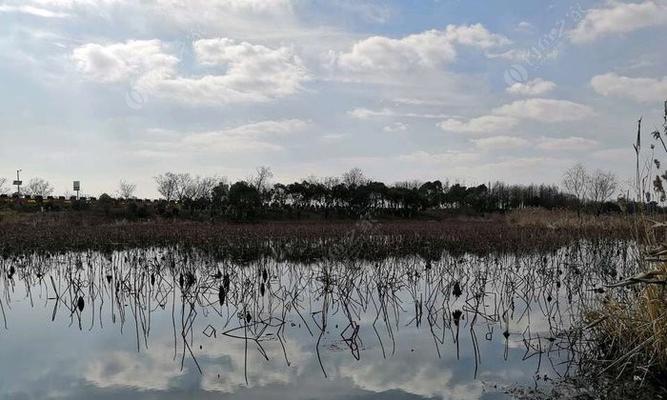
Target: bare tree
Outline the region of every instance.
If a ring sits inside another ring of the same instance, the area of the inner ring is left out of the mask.
[[[341,183],[341,181],[339,177],[326,177],[322,179],[322,182],[325,187],[330,190],[331,189],[335,186]]]
[[[422,185],[424,183],[419,180],[408,180],[404,181],[395,182],[394,187],[413,190],[411,189],[419,189]]]
[[[201,177],[197,176],[193,181],[194,186],[193,195],[193,199],[212,199],[213,190],[221,181],[221,179],[217,177]]]
[[[249,179],[249,183],[255,187],[259,192],[265,192],[269,189],[270,185],[270,181],[274,176],[274,175],[270,167],[265,166],[261,166],[256,168],[256,174]]]
[[[215,177],[207,177],[193,176],[187,173],[177,174],[176,197],[180,201],[202,199],[202,198],[209,199],[211,198],[213,189],[219,181],[219,178]]]
[[[603,203],[609,200],[617,190],[619,185],[617,177],[612,173],[603,171],[598,169],[589,177],[588,184],[588,192],[591,198],[597,205],[597,214],[599,215],[602,210]]]
[[[616,191],[618,187],[618,179],[613,173],[600,170],[596,170],[589,179],[588,186],[588,192],[591,200],[602,203],[610,199]]]
[[[9,189],[5,187],[7,180],[6,178],[0,177],[0,194],[8,194],[6,193],[10,190]]]
[[[124,199],[129,199],[134,197],[134,194],[136,190],[137,185],[132,183],[130,183],[124,180],[121,180],[119,184],[118,195],[120,197]]]
[[[356,167],[342,174],[342,181],[348,186],[360,186],[365,184],[368,182],[368,178],[366,178],[363,172],[360,168]]]
[[[179,201],[183,201],[187,199],[193,199],[195,196],[196,186],[195,188],[194,178],[188,173],[176,173],[177,178],[176,187],[176,199]]]
[[[565,171],[562,182],[564,189],[576,197],[581,204],[585,201],[588,194],[588,184],[589,178],[588,173],[585,168],[580,162]]]
[[[167,172],[167,173],[159,175],[154,178],[157,184],[157,190],[167,201],[171,201],[176,199],[178,195],[179,179],[178,175],[171,172]]]
[[[32,178],[24,188],[24,194],[32,196],[40,196],[44,197],[48,196],[52,194],[54,190],[53,186],[47,181],[41,178]]]

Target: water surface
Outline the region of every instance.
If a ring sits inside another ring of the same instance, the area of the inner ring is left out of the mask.
[[[357,260],[295,264],[272,259],[249,262],[217,261],[197,251],[176,248],[128,251],[105,254],[93,252],[23,257],[1,260],[0,393],[7,399],[184,399],[276,399],[501,399],[513,387],[526,386],[548,391],[551,381],[576,373],[578,356],[584,345],[576,331],[583,310],[604,296],[595,289],[633,273],[632,248],[623,242],[582,242],[549,254],[515,255],[445,255],[436,261],[413,257],[372,262]]]

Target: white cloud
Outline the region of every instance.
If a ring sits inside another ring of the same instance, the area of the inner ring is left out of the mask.
[[[573,137],[561,138],[543,138],[537,145],[538,148],[543,150],[558,151],[573,151],[577,150],[581,151],[585,150],[589,150],[598,146],[598,142],[594,140],[572,136]]]
[[[574,121],[583,119],[594,115],[593,110],[588,106],[573,102],[564,100],[560,100],[536,98],[534,99],[520,100],[500,107],[493,110],[493,114],[522,119],[528,119],[543,122],[551,122]]]
[[[334,59],[337,66],[344,70],[353,71],[372,71],[376,70],[391,71],[397,71],[408,70],[416,67],[427,68],[433,68],[453,62],[456,58],[458,45],[468,46],[484,50],[502,46],[511,43],[508,39],[501,35],[491,33],[481,24],[463,26],[449,25],[445,30],[431,30],[397,39],[381,36],[375,36],[356,42],[350,52],[334,55]]]
[[[328,143],[334,143],[342,141],[346,136],[345,134],[326,134],[321,137],[321,141]]]
[[[620,34],[627,33],[644,28],[667,24],[667,4],[664,0],[648,1],[644,1],[637,3],[624,3],[613,0],[607,2],[607,7],[603,8],[590,9],[576,27],[568,32],[570,39],[576,43],[580,43],[591,42],[602,37],[614,34]]]
[[[409,126],[401,122],[395,122],[394,124],[383,127],[383,131],[388,132],[403,132],[407,130]]]
[[[348,112],[349,116],[359,119],[367,119],[379,117],[392,117],[415,118],[434,119],[449,118],[450,116],[442,114],[419,113],[405,112],[401,112],[386,108],[378,110],[373,110],[365,108],[357,108]]]
[[[242,135],[246,136],[263,135],[273,135],[282,136],[301,132],[309,126],[309,122],[299,119],[287,119],[283,120],[271,120],[251,123],[228,129],[221,131],[226,134],[231,135]]]
[[[41,9],[40,13],[47,12],[70,17],[72,24],[84,24],[101,22],[110,24],[116,38],[122,30],[154,32],[170,32],[169,37],[188,37],[193,38],[230,36],[249,39],[261,37],[270,39],[275,38],[275,32],[279,30],[283,35],[296,35],[304,32],[296,19],[294,6],[295,0],[109,0],[4,0],[0,3],[23,7],[30,6]],[[84,28],[84,32],[90,32],[90,28]]]
[[[526,146],[530,143],[528,140],[519,137],[511,136],[493,136],[495,137],[482,138],[473,140],[473,142],[477,148],[484,150],[499,150],[514,149]]]
[[[372,110],[365,108],[355,108],[354,110],[348,111],[348,115],[355,118],[360,119],[366,119],[374,117],[386,117],[395,116],[394,112],[388,109],[376,110]]]
[[[517,62],[528,62],[531,58],[532,54],[530,50],[520,48],[516,48],[498,52],[500,53],[488,53],[489,58],[494,59],[499,59]]]
[[[239,12],[270,13],[282,13],[293,9],[291,0],[154,0],[150,2],[144,2],[144,6],[152,5],[162,10],[164,15],[169,15],[175,12],[184,12],[187,6],[201,10],[205,9],[209,13],[223,10]],[[73,10],[86,11],[92,8],[117,7],[135,5],[139,2],[132,0],[20,0],[24,3],[30,3],[35,5],[53,10]]]
[[[466,25],[462,25],[458,26],[454,25],[448,25],[446,29],[446,35],[452,42],[482,49],[488,49],[511,44],[510,40],[504,36],[497,34],[490,33],[482,24]]]
[[[251,10],[255,12],[281,12],[287,10],[292,10],[292,0],[214,0],[216,1],[208,0],[204,2],[212,5],[216,4],[220,7],[228,7],[234,9],[247,10]],[[173,0],[161,0],[161,2],[169,4],[169,3],[173,3]]]
[[[605,149],[597,151],[591,153],[591,157],[598,160],[606,161],[610,162],[617,163],[621,160],[631,160],[634,155],[634,150],[630,147],[626,147],[624,148],[615,148]]]
[[[536,31],[536,26],[531,23],[526,21],[522,21],[517,25],[516,30],[517,31],[525,33],[531,33]]]
[[[158,131],[152,130],[148,132],[152,136],[152,140],[137,143],[133,143],[135,154],[155,158],[167,158],[177,155],[211,153],[243,153],[274,152],[283,150],[284,146],[280,142],[289,135],[302,133],[310,126],[309,122],[297,119],[286,119],[284,120],[270,120],[251,123],[235,127],[212,131],[182,133],[169,131]]]
[[[29,5],[22,5],[18,6],[10,5],[0,5],[0,13],[20,13],[46,18],[64,18],[69,16],[69,14],[62,12],[52,11],[44,8],[36,7]]]
[[[473,162],[475,162],[480,159],[480,155],[474,152],[454,151],[450,151],[439,153],[434,153],[423,151],[416,151],[411,153],[398,156],[398,160],[403,161],[421,164],[443,164],[456,166]]]
[[[239,136],[229,135],[222,132],[207,132],[205,133],[198,133],[187,136],[182,140],[181,144],[193,151],[200,152],[230,153],[245,152],[268,152],[279,151],[283,149],[282,145],[256,139],[251,137],[247,138]]]
[[[177,101],[184,100],[193,104],[219,104],[268,101],[297,93],[302,88],[302,84],[310,78],[300,59],[287,46],[274,49],[245,42],[237,43],[227,38],[200,40],[194,43],[195,52],[199,61],[205,65],[226,66],[225,74],[218,75],[208,75],[193,78],[185,77],[175,77],[168,79],[147,79],[140,82],[140,87],[157,96]]]
[[[89,79],[102,82],[118,82],[125,81],[148,74],[154,74],[165,75],[172,74],[175,67],[179,60],[175,57],[164,52],[164,46],[160,40],[132,40],[127,42],[108,45],[92,43],[86,44],[73,50],[72,59],[75,63],[78,70]]]
[[[598,146],[598,142],[594,140],[575,136],[563,138],[554,138],[544,137],[536,141],[532,141],[516,136],[503,136],[494,136],[472,140],[476,147],[483,150],[501,150],[514,149],[524,147],[534,143],[535,147],[542,150],[555,151],[575,151],[590,150]]]
[[[594,90],[598,93],[605,96],[616,96],[631,99],[640,102],[648,102],[661,101],[667,98],[667,76],[661,79],[641,78],[632,78],[618,75],[614,73],[606,73],[608,74],[599,75],[592,78],[591,83]]]
[[[189,134],[181,139],[179,143],[188,147],[194,150],[205,151],[227,152],[248,151],[277,151],[282,150],[282,146],[273,142],[273,138],[301,132],[308,126],[308,123],[302,120],[294,119],[289,120],[269,121],[257,122],[223,130]]]
[[[524,48],[515,48],[499,52],[491,52],[487,53],[487,56],[492,59],[499,59],[511,61],[518,63],[528,63],[530,64],[540,62],[544,62],[550,60],[556,60],[560,53],[558,46],[553,48],[548,48],[537,52]]]
[[[442,99],[420,98],[401,97],[392,100],[393,102],[401,104],[413,105],[436,106],[444,106],[448,104],[448,102]]]
[[[379,3],[364,2],[357,0],[330,0],[336,7],[345,11],[356,17],[360,17],[364,20],[375,23],[385,23],[392,17],[393,13],[392,9],[386,5]]]
[[[504,132],[511,130],[523,120],[532,120],[549,123],[580,120],[594,115],[593,110],[587,106],[569,101],[537,98],[521,100],[493,109],[490,114],[466,120],[459,118],[449,118],[437,124],[443,131],[477,134]]]
[[[512,117],[493,115],[487,115],[471,119],[467,121],[459,119],[447,119],[438,124],[441,129],[446,131],[466,133],[487,133],[508,131],[515,127],[519,122],[516,118]]]
[[[530,96],[535,96],[544,94],[549,92],[556,88],[556,84],[554,82],[543,80],[545,79],[537,78],[524,83],[519,82],[515,83],[507,88],[507,92],[515,95]]]
[[[99,44],[87,44],[75,49],[72,56],[79,70],[90,79],[103,82],[122,82],[136,79],[136,90],[150,96],[195,105],[208,105],[251,102],[263,102],[295,94],[309,78],[308,74],[300,59],[287,47],[272,48],[243,42],[238,43],[230,39],[220,38],[216,39],[197,40],[193,45],[197,59],[204,66],[225,68],[224,73],[191,77],[179,75],[175,68],[179,61],[175,56],[167,54],[164,46],[159,40],[141,41],[132,41],[104,46]]]

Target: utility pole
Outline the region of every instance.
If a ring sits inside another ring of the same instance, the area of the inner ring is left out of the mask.
[[[13,183],[13,185],[17,186],[17,193],[20,198],[21,191],[20,193],[20,188],[22,184],[22,182],[20,179],[20,173],[22,170],[23,169],[18,169],[16,173],[16,179]]]
[[[73,181],[73,190],[76,191],[77,195],[77,200],[79,199],[80,183],[80,181]]]

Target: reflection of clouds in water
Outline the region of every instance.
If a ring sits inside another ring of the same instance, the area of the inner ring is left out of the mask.
[[[408,393],[426,397],[437,397],[445,399],[452,399],[473,400],[482,398],[483,386],[481,382],[475,381],[459,384],[454,382],[453,369],[444,369],[441,364],[442,360],[422,357],[406,357],[399,362],[393,362],[377,357],[372,362],[367,358],[363,365],[349,362],[341,366],[340,374],[345,377],[350,378],[359,388],[379,393],[394,390],[400,390]]]
[[[532,309],[525,314],[518,316],[514,319],[510,319],[507,328],[510,334],[508,343],[508,347],[513,348],[525,348],[524,339],[540,340],[543,346],[548,346],[549,342],[548,339],[568,330],[571,324],[569,316],[573,315],[578,315],[579,311],[575,307],[567,305],[567,300],[565,296],[561,296],[560,298],[553,301],[558,301],[561,307],[560,312],[556,307],[555,303],[542,302],[541,309],[535,302],[531,306]],[[547,307],[553,307],[555,308],[547,312]],[[531,333],[525,335],[524,332]]]
[[[133,398],[177,398],[182,393],[197,393],[196,397],[273,398],[282,396],[293,399],[367,397],[478,399],[485,396],[483,382],[506,386],[513,383],[531,384],[535,375],[561,371],[560,361],[569,360],[566,346],[547,340],[556,331],[567,329],[583,304],[581,292],[600,281],[597,275],[558,269],[567,258],[553,258],[545,265],[540,258],[527,258],[524,264],[515,266],[512,258],[497,262],[471,257],[434,263],[426,286],[421,263],[409,259],[372,265],[355,270],[354,283],[358,291],[342,299],[336,291],[324,314],[321,282],[313,278],[322,271],[321,267],[274,264],[270,269],[283,279],[278,293],[275,287],[265,296],[242,298],[257,310],[252,315],[254,321],[264,321],[265,312],[280,314],[284,310],[277,306],[275,294],[299,292],[294,305],[303,307],[301,317],[292,308],[283,314],[288,366],[280,343],[275,336],[277,325],[254,327],[263,330],[262,344],[270,359],[264,359],[253,341],[248,342],[247,386],[244,340],[222,336],[222,332],[244,322],[232,319],[238,310],[227,302],[229,321],[212,312],[210,304],[217,304],[217,289],[199,299],[202,310],[192,322],[192,349],[205,375],[201,375],[187,352],[183,371],[180,366],[183,345],[178,332],[178,355],[174,359],[173,320],[158,308],[151,316],[149,348],[137,353],[133,335],[116,336],[117,325],[75,335],[66,323],[51,327],[47,346],[25,352],[22,347],[29,336],[36,344],[47,343],[38,327],[51,317],[50,310],[43,310],[19,299],[13,300],[12,320],[15,329],[3,338],[4,348],[0,348],[0,359],[11,360],[0,373],[0,394],[29,392],[32,398],[48,398],[44,394],[58,389],[64,398],[90,398],[103,393],[131,393]],[[389,315],[383,316],[374,282],[396,283],[383,274],[395,270],[405,272],[404,286],[382,299]],[[328,326],[320,341],[321,359],[329,379],[325,379],[316,355],[317,324],[326,313]],[[243,269],[235,279],[237,290],[257,278],[255,269]],[[150,295],[158,300],[172,289],[159,279]],[[352,337],[347,316],[340,305],[350,306],[359,331]],[[341,333],[361,347],[361,360],[355,361]],[[459,325],[458,349],[455,341],[456,329],[452,321],[454,310],[464,311]],[[330,276],[347,279],[348,267],[335,264]],[[213,278],[200,271],[197,282],[217,288]],[[209,324],[217,330],[217,338],[202,334]],[[97,269],[89,281],[104,279],[104,269]],[[132,263],[126,261],[120,266],[122,273],[134,271]],[[109,302],[104,303],[100,320],[109,318]],[[413,305],[424,297],[423,317]],[[456,298],[451,282],[459,283],[462,295]],[[82,317],[85,322],[96,307],[86,307]],[[92,293],[91,299],[106,298],[106,292]],[[534,351],[552,349],[548,359]],[[509,342],[505,348],[504,329],[510,330]],[[486,294],[480,303],[475,302],[477,292]],[[434,339],[445,341],[437,347],[441,356],[436,350]],[[208,257],[193,261],[206,265]],[[243,336],[243,328],[232,333]],[[482,311],[476,319],[473,310]],[[528,301],[531,312],[524,312]],[[336,284],[349,285],[345,279]],[[58,321],[67,322],[59,313]],[[534,348],[526,349],[525,340]],[[134,287],[127,294],[134,296]]]
[[[205,370],[201,383],[202,390],[232,393],[243,387],[260,387],[272,384],[290,384],[296,376],[300,375],[304,364],[308,357],[307,353],[293,340],[284,341],[289,360],[292,366],[287,367],[279,341],[261,342],[269,357],[268,361],[259,354],[254,343],[248,342],[248,362],[247,366],[248,380],[248,386],[245,385],[244,365],[244,343],[240,340],[222,343],[219,339],[212,348],[205,347],[209,365]]]
[[[85,367],[84,378],[89,382],[100,388],[121,387],[128,387],[146,390],[167,390],[175,377],[181,375],[180,367],[173,358],[173,353],[169,354],[169,349],[157,347],[142,353],[121,352],[120,351],[101,353],[98,358],[93,360]]]
[[[511,368],[511,365],[503,365],[503,368],[498,368],[491,370],[481,371],[478,377],[480,381],[505,385],[511,384],[520,381],[528,383],[533,375],[534,371],[520,368]]]
[[[245,384],[245,372],[244,368],[245,356],[244,344],[242,340],[229,340],[213,339],[201,350],[197,350],[197,358],[204,371],[200,384],[201,390],[233,393],[243,387],[260,387],[272,384],[289,384],[295,376],[299,374],[308,354],[294,341],[288,340],[285,345],[292,367],[287,366],[279,343],[275,341],[262,343],[269,357],[268,361],[261,356],[252,341],[248,345],[248,363],[247,367],[248,385]],[[85,379],[99,388],[126,387],[141,390],[154,390],[165,391],[177,385],[176,378],[188,374],[199,374],[186,355],[186,364],[183,371],[180,370],[180,355],[173,359],[173,343],[164,342],[157,343],[147,350],[140,353],[119,351],[103,353],[86,365],[84,375]]]
[[[203,349],[198,351],[198,359],[205,371],[198,384],[200,389],[207,392],[238,393],[245,389],[257,389],[270,386],[278,392],[292,391],[297,380],[300,387],[310,381],[316,386],[322,384],[323,378],[310,348],[294,340],[287,340],[285,344],[292,367],[287,367],[279,342],[261,342],[270,357],[268,361],[257,352],[254,344],[249,341],[248,356],[248,385],[245,384],[244,367],[244,344],[242,340],[223,340],[219,338],[203,343]],[[378,393],[397,390],[418,396],[475,400],[480,398],[483,392],[483,384],[478,381],[456,383],[454,360],[446,360],[452,363],[452,369],[443,368],[443,360],[418,355],[410,355],[400,359],[385,359],[374,350],[366,351],[361,361],[351,361],[349,353],[323,350],[323,355],[332,373],[329,383],[339,388],[346,387],[350,390],[360,390]],[[87,381],[99,388],[129,388],[141,391],[167,391],[178,386],[180,377],[190,374],[198,377],[197,369],[187,362],[183,372],[180,371],[179,359],[173,360],[173,345],[165,340],[140,353],[130,351],[102,353],[86,365],[84,376]]]

